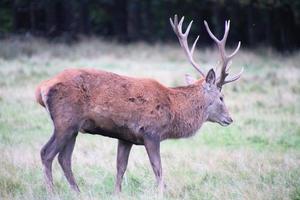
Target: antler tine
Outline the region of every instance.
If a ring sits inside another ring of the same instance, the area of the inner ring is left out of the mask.
[[[242,68],[239,73],[229,79],[225,80],[223,85],[237,80],[240,78],[244,70],[244,68]]]
[[[182,26],[184,19],[184,15],[180,20],[177,27],[178,27],[178,32],[182,35],[183,34],[182,30]]]
[[[212,39],[218,44],[220,43],[220,40],[217,39],[211,31],[207,22],[206,21],[205,19],[204,22],[204,23],[207,31]]]
[[[222,61],[222,65],[220,74],[217,79],[217,85],[220,89],[221,90],[223,85],[234,81],[239,79],[243,71],[243,69],[236,75],[230,79],[229,80],[225,80],[228,75],[228,72],[229,64],[231,60],[237,53],[240,47],[241,43],[240,41],[237,46],[237,47],[234,52],[229,55],[229,56],[226,54],[225,47],[228,35],[230,28],[230,20],[226,21],[225,22],[225,29],[223,37],[221,40],[217,39],[210,29],[207,22],[205,20],[204,23],[208,33],[210,36],[216,43],[218,47],[221,57]]]
[[[228,34],[230,29],[230,20],[226,21],[225,22],[225,30],[224,35],[221,41],[223,42],[224,46],[225,46],[227,39]]]
[[[238,52],[241,45],[241,42],[239,41],[237,46],[234,52],[227,57],[230,59],[232,59],[237,53]]]
[[[192,55],[194,52],[194,50],[199,38],[199,35],[198,35],[194,42],[192,46],[191,53]]]
[[[190,31],[191,27],[193,23],[193,19],[189,24],[184,34],[185,38],[186,36],[187,38]]]
[[[189,47],[187,39],[191,28],[192,26],[193,21],[190,22],[185,32],[183,33],[182,29],[182,25],[184,21],[184,15],[180,20],[178,24],[178,18],[176,14],[174,17],[174,22],[170,17],[170,23],[173,29],[173,30],[177,36],[180,44],[184,51],[189,61],[196,70],[204,77],[205,77],[205,74],[200,69],[198,64],[194,61],[193,56],[194,50],[196,45],[199,38],[199,36],[196,38],[191,49]]]

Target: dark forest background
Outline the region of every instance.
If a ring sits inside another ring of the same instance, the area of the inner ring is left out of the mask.
[[[12,35],[19,35],[28,34],[36,36],[45,37],[50,39],[57,38],[63,38],[67,41],[75,41],[81,36],[99,36],[114,39],[125,42],[140,41],[140,40],[149,42],[160,41],[171,41],[176,39],[169,24],[169,18],[176,13],[180,16],[185,15],[187,21],[194,19],[194,24],[190,33],[191,37],[200,34],[202,44],[210,44],[212,40],[208,37],[203,24],[203,19],[207,20],[214,31],[217,35],[222,35],[224,27],[224,20],[229,19],[232,21],[231,26],[230,41],[236,43],[237,40],[241,40],[244,46],[251,47],[266,46],[273,47],[281,51],[291,51],[300,48],[300,0],[187,0],[0,0],[0,33],[1,37],[8,37]]]

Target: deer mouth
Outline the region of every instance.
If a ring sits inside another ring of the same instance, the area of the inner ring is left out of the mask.
[[[223,126],[227,126],[231,124],[231,123],[234,121],[230,118],[223,120],[218,123]]]
[[[224,121],[222,121],[218,123],[222,126],[226,126],[230,125],[230,122]]]

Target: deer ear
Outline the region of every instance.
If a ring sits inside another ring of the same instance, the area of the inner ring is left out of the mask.
[[[216,78],[216,77],[215,73],[213,69],[210,69],[206,76],[206,83],[211,84],[215,84]]]
[[[189,74],[185,74],[185,80],[187,85],[190,85],[195,83],[196,81],[196,79],[190,75]]]

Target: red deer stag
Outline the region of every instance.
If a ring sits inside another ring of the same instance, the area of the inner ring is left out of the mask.
[[[225,32],[222,40],[218,40],[211,32],[206,22],[204,22],[209,35],[217,44],[221,57],[222,64],[220,74],[217,78],[213,69],[205,75],[193,58],[194,50],[199,37],[198,36],[190,50],[187,39],[192,23],[188,25],[187,30],[182,33],[183,16],[179,22],[175,14],[174,21],[170,20],[173,29],[189,61],[196,70],[201,74],[202,78],[189,84],[188,86],[169,88],[152,79],[143,79],[121,76],[113,73],[90,69],[69,69],[62,72],[53,78],[43,82],[36,88],[36,99],[38,103],[45,107],[49,113],[54,125],[54,133],[41,150],[41,156],[46,182],[49,189],[53,189],[52,164],[54,158],[58,153],[58,161],[72,189],[79,191],[71,169],[71,157],[78,132],[101,135],[118,139],[117,160],[117,170],[115,188],[116,193],[121,192],[121,183],[127,166],[129,154],[133,144],[144,145],[150,160],[159,187],[162,191],[163,185],[160,151],[160,141],[171,138],[181,138],[193,136],[205,121],[216,122],[224,126],[229,125],[232,121],[224,102],[221,90],[223,85],[236,80],[241,76],[242,72],[227,80],[228,70],[228,63],[239,50],[240,42],[232,55],[227,55],[225,51],[225,45],[229,30],[230,22],[225,21]]]

